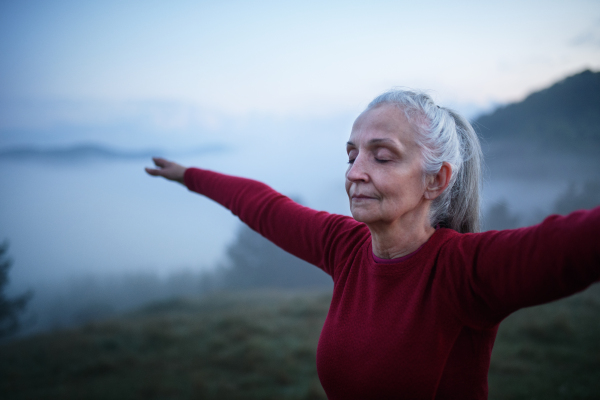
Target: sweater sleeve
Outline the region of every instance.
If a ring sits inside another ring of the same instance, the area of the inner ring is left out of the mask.
[[[184,182],[188,189],[206,196],[227,208],[251,228],[284,250],[322,269],[330,275],[334,277],[334,267],[343,261],[336,259],[344,252],[336,251],[339,246],[345,247],[350,239],[365,226],[349,217],[315,210],[302,206],[264,184],[254,180],[231,176],[197,168],[187,168],[184,177]]]
[[[480,328],[493,326],[517,309],[549,302],[579,292],[600,279],[600,207],[589,211],[578,211],[566,216],[552,215],[541,223],[531,227],[500,231],[492,231],[476,234],[455,235],[453,239],[448,241],[443,251],[451,261],[445,271],[445,278],[456,283],[447,287],[450,292],[449,301],[454,302],[457,311],[467,325]]]

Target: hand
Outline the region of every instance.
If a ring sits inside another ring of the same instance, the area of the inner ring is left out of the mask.
[[[149,168],[145,168],[146,172],[150,175],[155,176],[160,176],[170,180],[178,182],[184,184],[184,174],[187,168],[176,163],[162,158],[155,157],[153,160],[158,169]]]

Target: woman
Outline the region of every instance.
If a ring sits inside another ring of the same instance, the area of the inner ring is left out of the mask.
[[[315,211],[301,206],[259,182],[181,166],[163,159],[154,159],[159,169],[147,169],[147,173],[184,183],[189,189],[205,195],[224,205],[251,227],[287,251],[321,268],[333,277],[334,289],[330,309],[321,334],[317,351],[317,364],[320,381],[330,399],[443,399],[448,398],[487,399],[487,377],[492,347],[500,321],[514,310],[571,295],[600,279],[600,209],[576,212],[566,217],[553,216],[536,226],[514,230],[479,233],[479,200],[481,152],[477,137],[469,123],[454,112],[437,106],[427,95],[410,91],[392,91],[377,97],[355,121],[347,146],[349,165],[346,175],[346,189],[353,218]]]

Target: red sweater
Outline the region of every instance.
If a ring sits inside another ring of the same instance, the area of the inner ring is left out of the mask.
[[[333,297],[317,348],[317,365],[319,377],[329,399],[487,399],[487,376],[492,348],[500,321],[516,309],[554,300],[577,292],[600,279],[600,209],[576,212],[566,217],[552,216],[540,224],[529,228],[462,235],[450,229],[438,229],[428,241],[411,256],[393,264],[379,264],[374,261],[370,233],[366,226],[349,217],[316,211],[302,206],[259,182],[191,168],[185,172],[185,183],[189,189],[207,196],[226,207],[252,228],[285,250],[317,266],[333,277],[334,284]]]

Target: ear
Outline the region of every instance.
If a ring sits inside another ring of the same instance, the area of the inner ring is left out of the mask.
[[[452,168],[450,164],[446,162],[443,162],[442,166],[437,174],[428,177],[426,183],[424,197],[429,200],[433,200],[443,193],[443,192],[448,186],[450,179],[452,175]]]

